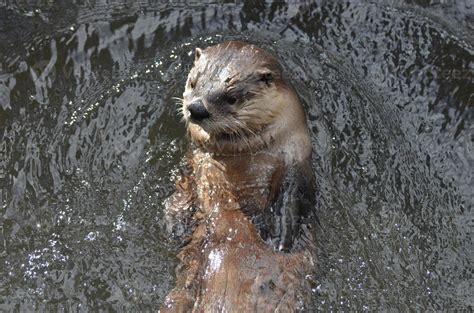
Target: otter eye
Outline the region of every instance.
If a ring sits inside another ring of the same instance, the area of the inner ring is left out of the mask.
[[[226,95],[225,97],[225,101],[229,104],[235,104],[237,100],[237,98],[232,96]]]
[[[195,79],[191,79],[190,82],[190,86],[193,90],[195,88],[196,84],[196,80]]]

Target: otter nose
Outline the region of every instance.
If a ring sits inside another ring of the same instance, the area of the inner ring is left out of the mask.
[[[205,107],[202,101],[198,100],[193,102],[188,106],[188,109],[190,113],[192,119],[200,121],[210,116],[209,112]]]

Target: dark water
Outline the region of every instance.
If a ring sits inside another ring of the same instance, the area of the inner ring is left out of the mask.
[[[0,8],[0,311],[33,311],[155,311],[174,282],[175,251],[167,243],[162,221],[163,200],[173,189],[173,180],[186,146],[183,127],[175,113],[176,105],[173,97],[181,96],[193,49],[229,39],[249,40],[270,50],[282,60],[308,111],[315,154],[314,167],[318,180],[318,210],[321,223],[319,261],[310,311],[450,310],[455,309],[473,310],[474,302],[473,262],[474,196],[474,5],[470,0],[450,1],[324,2],[305,4],[264,3],[171,5],[150,1],[23,1],[18,3],[2,0]]]

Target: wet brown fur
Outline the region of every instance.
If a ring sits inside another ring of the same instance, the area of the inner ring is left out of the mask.
[[[313,222],[303,223],[295,217],[302,229],[292,233],[291,242],[281,240],[280,249],[272,243],[272,235],[264,236],[262,230],[255,222],[257,216],[272,216],[274,210],[287,209],[298,213],[301,193],[295,194],[289,191],[293,186],[302,187],[304,195],[312,193],[311,146],[304,113],[298,98],[291,87],[283,81],[279,64],[275,58],[260,48],[242,42],[226,42],[197,52],[194,68],[190,72],[183,100],[183,112],[190,138],[195,147],[189,159],[190,173],[181,177],[177,184],[177,190],[167,201],[167,214],[174,221],[190,215],[195,224],[186,244],[177,255],[180,263],[177,269],[176,286],[167,297],[160,310],[164,312],[291,312],[303,309],[310,293],[305,276],[313,271]],[[198,97],[202,98],[211,115],[208,121],[198,123],[192,122],[186,112],[187,105]],[[235,104],[224,108],[226,98],[233,92],[240,97]],[[303,175],[308,175],[307,184],[298,185]],[[197,209],[193,214],[192,206]]]

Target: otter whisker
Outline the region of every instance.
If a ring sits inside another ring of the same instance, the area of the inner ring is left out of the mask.
[[[184,99],[180,97],[176,97],[174,96],[172,97],[171,98],[171,99],[176,100],[182,102],[184,102]]]
[[[185,119],[185,115],[184,110],[182,106],[178,107],[175,111],[176,114],[182,118],[180,119]]]

